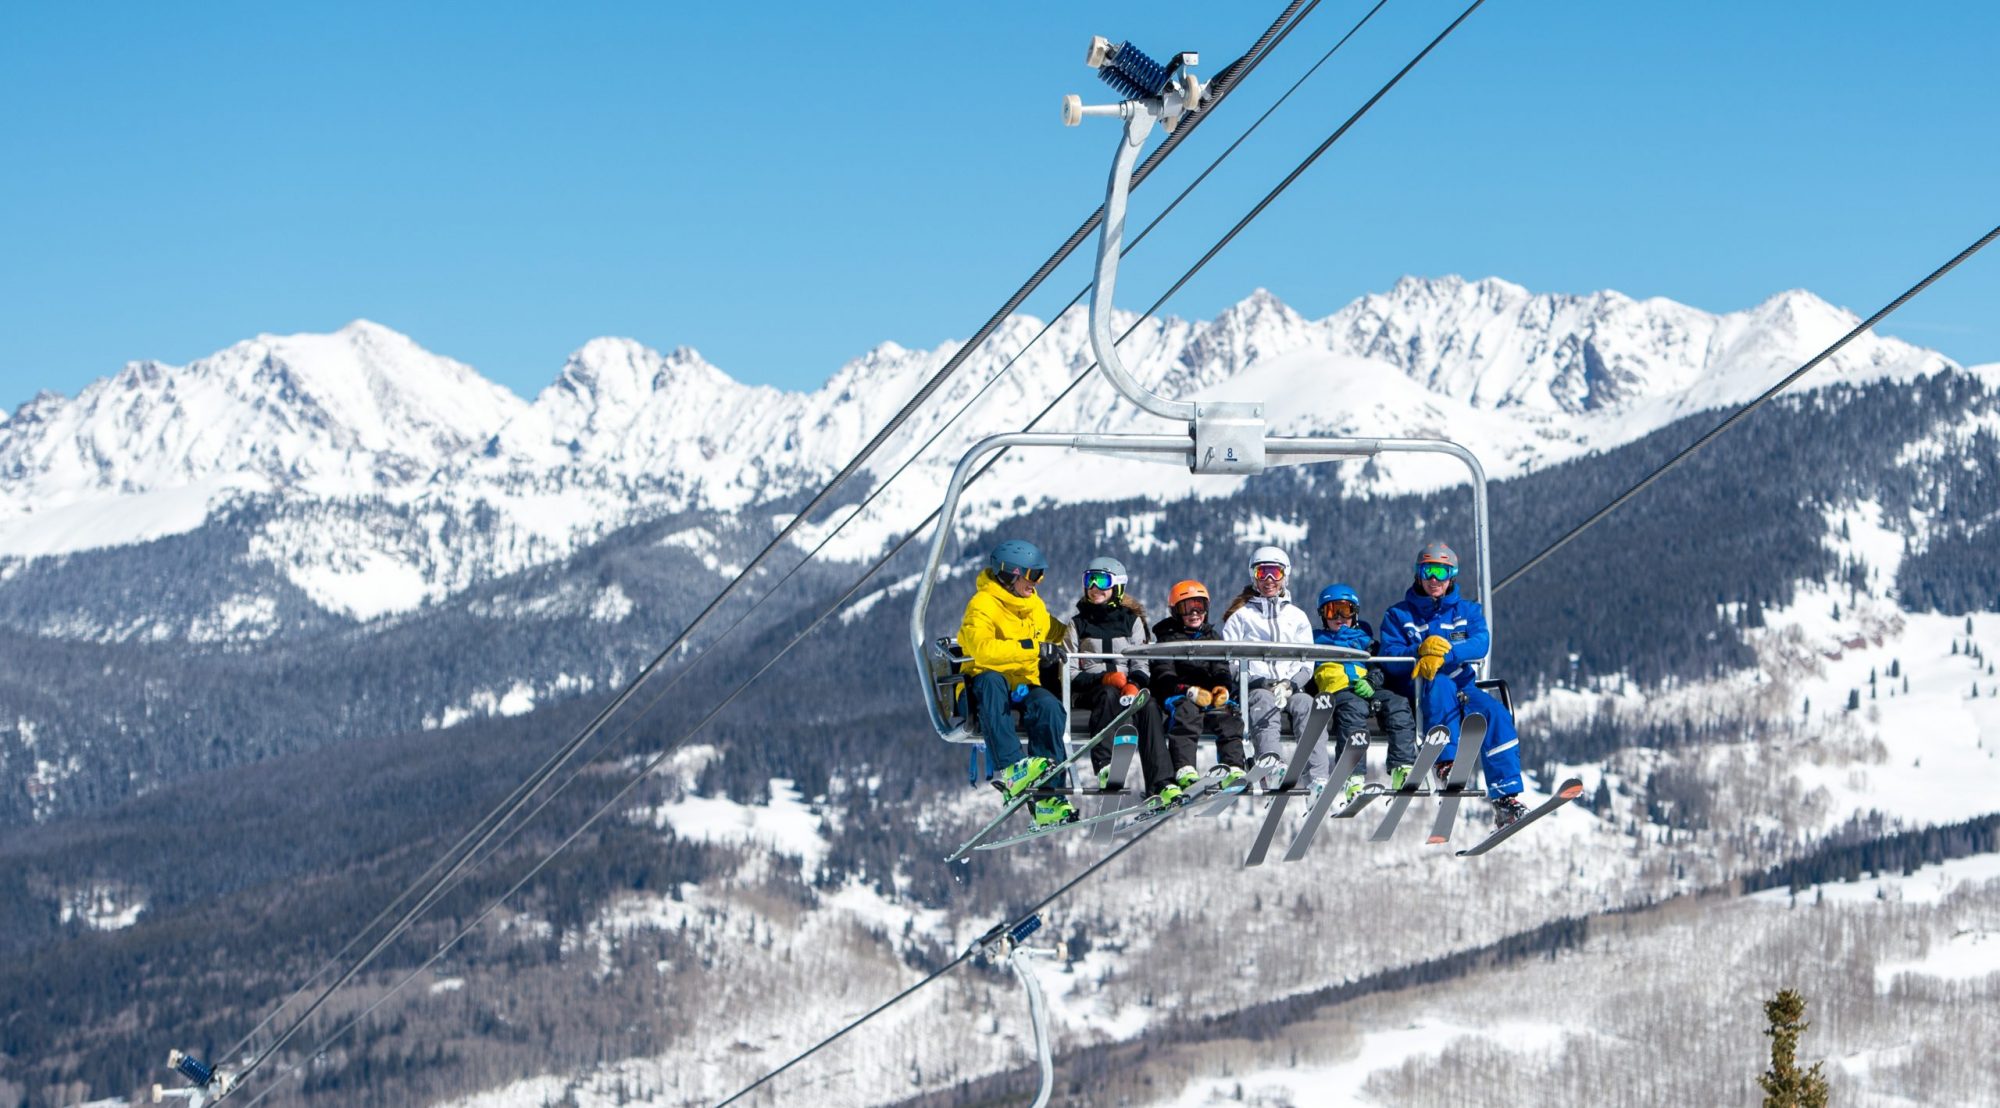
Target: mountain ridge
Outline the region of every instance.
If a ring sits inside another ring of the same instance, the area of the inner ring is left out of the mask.
[[[123,545],[186,531],[243,496],[272,498],[306,517],[407,508],[438,519],[421,551],[385,538],[366,562],[396,569],[396,587],[378,590],[309,526],[272,527],[255,549],[328,609],[366,618],[435,601],[475,581],[557,557],[622,525],[679,510],[746,511],[818,488],[960,345],[952,341],[927,351],[884,342],[839,367],[818,390],[795,392],[738,382],[686,345],[662,353],[626,337],[590,339],[529,402],[384,326],[360,319],[330,335],[257,336],[182,367],[139,361],[67,398],[44,392],[0,425],[0,561]],[[1261,288],[1206,322],[1126,316],[1125,356],[1135,375],[1167,395],[1220,399],[1263,390],[1275,433],[1459,437],[1500,477],[1627,442],[1697,407],[1744,400],[1854,324],[1854,316],[1796,289],[1740,312],[1715,315],[1659,298],[1635,300],[1620,293],[1538,294],[1502,279],[1410,278],[1313,321]],[[876,480],[934,432],[941,445],[883,500],[873,524],[843,538],[835,556],[862,557],[929,511],[958,452],[1058,395],[1091,363],[1084,313],[1074,309],[1047,326],[1024,315],[1008,320],[869,467]],[[1065,481],[1076,462],[1010,457],[994,483],[1041,500],[1090,497],[1092,485],[1151,488],[1167,496],[1226,491],[1148,469],[1092,468],[1096,481]],[[1958,368],[1948,357],[1895,340],[1862,335],[1813,384]],[[1091,431],[1156,430],[1108,387],[1094,381],[1071,400],[1066,423]],[[1441,484],[1454,474],[1413,469],[1370,474],[1359,492]],[[950,414],[1014,359],[1013,372],[981,401],[983,418],[947,425]],[[460,556],[437,536],[478,526],[498,536]],[[993,493],[973,511],[999,509]]]

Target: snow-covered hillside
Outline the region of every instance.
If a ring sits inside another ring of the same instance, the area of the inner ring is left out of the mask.
[[[593,339],[570,357],[553,383],[530,404],[378,324],[357,322],[332,335],[261,336],[180,368],[139,362],[67,399],[46,392],[0,424],[0,556],[28,557],[125,544],[192,529],[237,496],[266,495],[280,503],[253,550],[328,610],[365,617],[403,610],[567,552],[639,517],[688,508],[735,512],[819,487],[957,348],[911,351],[888,342],[844,366],[819,390],[802,394],[740,384],[686,347],[663,354],[626,339]],[[1265,401],[1274,432],[1453,437],[1479,452],[1493,477],[1507,476],[1627,442],[1680,416],[1749,397],[1852,326],[1853,316],[1801,291],[1783,293],[1750,310],[1717,316],[1661,299],[1535,294],[1502,280],[1405,279],[1322,320],[1307,320],[1262,289],[1210,321],[1139,320],[1125,353],[1136,374],[1169,396]],[[1017,356],[1011,370],[832,553],[860,557],[930,511],[951,463],[976,438],[1020,426],[1091,363],[1081,310],[1047,328],[1026,316],[1009,320],[874,463],[882,478]],[[974,520],[1029,502],[1108,498],[1140,489],[1166,496],[1226,493],[1237,484],[1139,463],[1035,456],[1009,459],[972,505]],[[1941,354],[1865,335],[1807,384],[1929,373],[1952,365]],[[1158,430],[1162,427],[1094,379],[1053,414],[1042,429]],[[1376,471],[1358,487],[1389,492],[1462,479],[1454,465],[1401,461]],[[384,535],[369,520],[389,504],[426,525]],[[367,572],[358,576],[355,535],[364,534]]]

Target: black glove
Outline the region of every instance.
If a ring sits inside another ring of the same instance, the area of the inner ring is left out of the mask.
[[[1039,645],[1040,663],[1045,666],[1053,666],[1060,667],[1067,660],[1068,654],[1066,649],[1061,643],[1045,642]]]

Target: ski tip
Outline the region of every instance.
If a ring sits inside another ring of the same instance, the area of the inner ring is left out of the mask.
[[[1434,835],[1428,836],[1427,845],[1440,845],[1448,842],[1448,838],[1444,836]]]
[[[1557,796],[1566,801],[1575,799],[1580,796],[1583,790],[1583,781],[1579,778],[1571,778],[1564,782],[1558,790]]]

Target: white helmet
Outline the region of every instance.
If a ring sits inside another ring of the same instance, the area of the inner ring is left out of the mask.
[[[1283,549],[1274,546],[1267,545],[1257,548],[1251,555],[1248,568],[1250,575],[1254,578],[1256,566],[1263,564],[1276,564],[1282,567],[1288,576],[1291,566],[1290,559]]]

